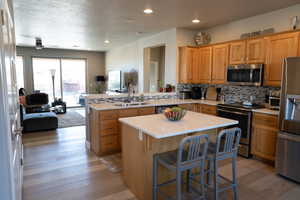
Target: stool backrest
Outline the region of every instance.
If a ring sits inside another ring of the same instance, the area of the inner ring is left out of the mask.
[[[178,154],[177,165],[183,165],[191,163],[195,163],[198,161],[200,162],[205,160],[206,158],[208,146],[209,139],[207,134],[203,134],[205,135],[190,136],[186,137],[180,142],[178,150]]]
[[[239,128],[233,128],[229,129],[225,129],[221,131],[218,135],[217,139],[216,154],[217,155],[221,155],[233,153],[237,153],[239,145],[241,134],[241,129]]]

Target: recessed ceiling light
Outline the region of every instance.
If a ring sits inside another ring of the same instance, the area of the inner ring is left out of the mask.
[[[147,14],[152,14],[153,12],[153,10],[149,8],[148,8],[144,10],[144,13]]]
[[[104,43],[109,44],[111,42],[109,40],[105,40]]]
[[[193,19],[192,22],[195,23],[200,23],[200,20],[196,18],[197,19]]]

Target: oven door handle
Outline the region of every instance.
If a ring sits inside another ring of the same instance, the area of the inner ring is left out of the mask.
[[[248,116],[248,114],[234,111],[229,111],[221,109],[218,108],[217,111],[219,111],[233,114],[241,115]]]

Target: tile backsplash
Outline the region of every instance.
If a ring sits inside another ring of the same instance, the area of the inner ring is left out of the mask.
[[[223,85],[217,85],[197,84],[178,84],[177,87],[177,91],[179,91],[183,89],[189,89],[195,86],[204,87],[208,87],[213,86],[211,87],[221,88],[221,95],[224,95],[224,100],[226,103],[239,102],[250,100],[250,97],[253,96],[254,98],[254,102],[257,103],[265,103],[266,101],[267,96],[269,95],[269,91],[276,90],[280,90],[280,88],[275,87],[271,87],[243,86]]]

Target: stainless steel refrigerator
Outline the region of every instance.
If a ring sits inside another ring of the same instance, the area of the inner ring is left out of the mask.
[[[280,107],[279,124],[279,130],[277,142],[276,163],[276,169],[277,173],[283,176],[298,182],[300,182],[300,172],[299,168],[300,164],[300,57],[293,57],[285,59],[283,69],[282,78]]]

